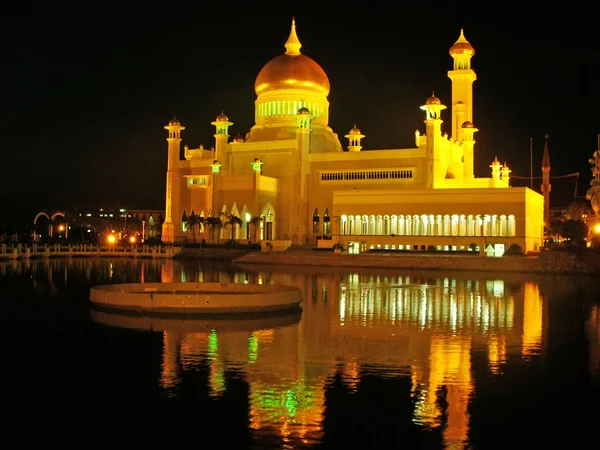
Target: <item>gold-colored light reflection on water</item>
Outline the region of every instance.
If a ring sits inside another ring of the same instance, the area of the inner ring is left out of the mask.
[[[413,422],[427,428],[435,428],[444,423],[443,436],[447,448],[461,448],[468,439],[469,421],[468,403],[475,394],[471,359],[473,354],[486,355],[490,374],[501,374],[508,357],[528,357],[543,350],[547,310],[536,283],[506,283],[492,275],[470,278],[434,276],[384,276],[336,273],[307,274],[282,272],[199,274],[190,269],[185,273],[188,280],[204,278],[208,281],[296,285],[302,289],[304,299],[300,322],[259,326],[249,330],[204,328],[200,333],[187,330],[165,331],[162,382],[164,389],[175,391],[183,372],[201,364],[209,367],[209,386],[212,395],[218,398],[228,388],[224,377],[228,370],[240,370],[249,386],[249,422],[255,435],[279,436],[282,444],[291,447],[318,442],[322,435],[326,392],[335,374],[339,373],[349,395],[360,390],[364,370],[374,370],[384,376],[409,376],[412,381],[412,395],[416,405],[412,413]],[[161,270],[161,277],[180,279],[181,271]],[[440,402],[438,393],[444,391],[444,401]]]
[[[524,286],[523,326],[523,350],[522,348],[523,355],[539,354],[541,349],[543,326],[543,301],[540,294],[538,285],[527,281]]]

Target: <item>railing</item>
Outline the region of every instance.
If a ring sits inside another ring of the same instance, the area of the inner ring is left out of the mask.
[[[24,244],[18,243],[10,244],[2,243],[0,246],[0,259],[21,259],[45,257],[122,257],[145,258],[172,258],[180,252],[181,248],[168,245],[137,245],[123,246],[105,245],[79,244]]]

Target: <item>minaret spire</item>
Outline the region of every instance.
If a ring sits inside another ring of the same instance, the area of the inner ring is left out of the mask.
[[[550,191],[551,193],[550,174],[551,169],[548,145],[549,134],[547,132],[545,135],[545,141],[543,157],[542,162],[542,179],[541,192],[544,198],[544,223],[547,228],[550,216]]]
[[[288,39],[285,45],[286,50],[285,54],[293,56],[300,55],[300,49],[302,45],[301,44],[296,33],[295,19],[292,17],[292,22],[291,31]]]

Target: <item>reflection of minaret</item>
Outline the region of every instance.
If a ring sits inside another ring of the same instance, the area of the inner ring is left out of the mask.
[[[548,222],[550,215],[550,193],[551,189],[550,178],[550,171],[551,169],[548,145],[549,134],[545,134],[545,141],[543,157],[542,162],[542,180],[541,191],[544,197],[544,225],[548,227]]]
[[[415,410],[415,422],[429,425],[434,427],[440,423],[441,415],[437,401],[437,395],[439,388],[446,385],[447,421],[443,436],[447,448],[461,448],[468,438],[469,422],[468,405],[470,396],[473,390],[473,381],[471,377],[471,361],[470,357],[471,345],[471,340],[469,336],[454,335],[450,340],[447,336],[435,336],[431,336],[429,364],[429,377],[427,381],[419,380],[424,383],[420,402]],[[420,382],[413,377],[413,383]]]

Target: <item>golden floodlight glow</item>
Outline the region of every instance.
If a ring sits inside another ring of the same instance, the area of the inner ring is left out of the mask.
[[[113,244],[114,244],[116,240],[115,236],[111,234],[112,235],[109,235],[107,239],[108,243]]]
[[[59,225],[58,229],[60,233],[61,232],[64,231],[64,225],[60,224],[62,225]]]
[[[594,226],[594,230],[596,233],[600,233],[600,224],[598,224]]]
[[[136,238],[135,236],[131,236],[129,239],[130,243],[134,243],[136,242]]]

